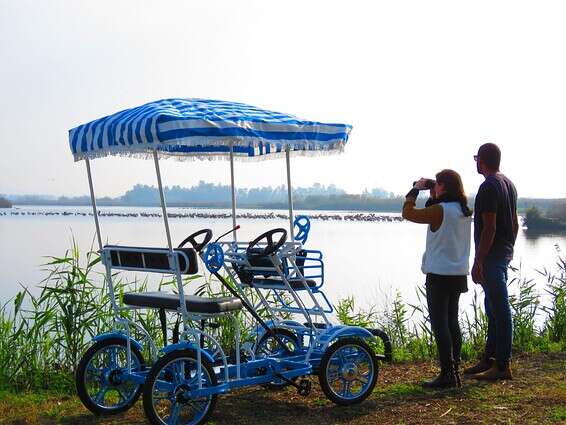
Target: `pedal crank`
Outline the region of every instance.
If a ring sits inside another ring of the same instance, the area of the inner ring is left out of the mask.
[[[311,381],[307,379],[301,379],[298,384],[297,386],[298,390],[298,394],[305,397],[309,395],[311,391],[312,387]]]
[[[277,378],[294,387],[297,389],[297,393],[302,396],[307,396],[310,394],[312,387],[310,380],[304,378],[297,382],[285,377],[281,373],[273,371],[273,375]]]

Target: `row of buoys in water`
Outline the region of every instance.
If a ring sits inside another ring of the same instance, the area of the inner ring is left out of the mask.
[[[374,222],[378,221],[387,222],[398,222],[404,220],[399,216],[381,215],[373,213],[331,214],[318,213],[308,215],[309,219],[328,221],[355,221]],[[93,216],[93,212],[69,211],[27,211],[11,209],[7,211],[0,211],[0,216],[4,216],[8,215],[17,216]],[[166,215],[170,218],[194,218],[217,219],[224,219],[231,218],[231,213],[197,212],[190,212],[184,213],[170,212]],[[99,217],[146,218],[162,218],[161,213],[143,212],[108,212],[98,211]],[[288,219],[288,214],[273,213],[247,212],[237,214],[237,219]]]

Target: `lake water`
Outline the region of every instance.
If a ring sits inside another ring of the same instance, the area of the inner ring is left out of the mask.
[[[416,302],[416,287],[424,281],[420,269],[420,261],[424,248],[426,227],[408,222],[361,222],[312,220],[307,248],[322,250],[325,262],[325,292],[335,303],[341,298],[353,295],[358,306],[366,308],[374,305],[379,306],[398,289],[406,302]],[[37,293],[35,285],[47,275],[41,266],[47,256],[63,255],[70,246],[73,236],[83,253],[89,249],[94,239],[94,224],[92,216],[28,215],[28,212],[48,211],[91,212],[89,207],[22,207],[17,209],[27,215],[0,215],[0,301],[5,302],[15,295],[22,285],[29,287],[32,292]],[[163,219],[155,217],[102,217],[100,221],[104,241],[114,244],[166,247]],[[566,235],[549,235],[530,237],[521,229],[516,246],[516,254],[512,265],[521,268],[522,276],[536,278],[538,290],[543,294],[545,280],[534,269],[554,269],[557,257],[556,246],[566,247]],[[173,241],[175,245],[191,233],[202,228],[210,228],[218,235],[231,228],[231,218],[215,219],[200,218],[190,219],[171,218],[170,223]],[[240,219],[239,240],[249,240],[271,228],[288,226],[288,221],[281,219]],[[104,213],[116,213],[140,212],[161,213],[159,208],[104,207],[99,210]],[[470,280],[469,285],[471,290],[463,296],[461,304],[464,308],[470,303],[475,285]],[[225,210],[192,210],[171,208],[170,212],[230,212]]]

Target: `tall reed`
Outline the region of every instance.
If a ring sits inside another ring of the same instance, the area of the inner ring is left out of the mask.
[[[99,256],[92,251],[82,255],[74,242],[64,256],[49,258],[47,264],[48,276],[40,285],[40,295],[34,295],[25,287],[11,300],[0,307],[0,388],[14,391],[48,389],[73,393],[73,372],[80,357],[94,336],[111,328],[112,316],[103,276],[99,270]],[[566,261],[559,252],[556,271],[543,270],[539,274],[545,278],[547,300],[543,300],[535,290],[535,281],[523,279],[516,269],[510,283],[510,298],[515,326],[514,337],[515,351],[549,350],[566,350]],[[358,309],[353,296],[339,301],[336,306],[336,318],[344,324],[383,329],[392,339],[395,361],[435,359],[436,351],[426,306],[424,289],[419,286],[415,305],[406,304],[398,291],[382,308]],[[481,292],[474,288],[471,310],[465,312],[461,318],[463,333],[463,358],[467,359],[478,355],[484,347],[487,325],[487,320],[481,301]],[[164,343],[157,310],[146,309],[124,313],[133,320],[143,325],[159,346]],[[229,351],[234,349],[234,328],[231,320],[221,316],[207,330]],[[229,295],[227,290],[208,276],[186,277],[185,285],[193,285],[200,281],[197,294],[213,297]],[[116,295],[119,299],[126,291],[146,291],[149,285],[147,280],[127,282],[117,273],[114,277]],[[240,325],[242,343],[253,341],[256,336],[254,331],[256,324],[251,316],[242,311],[235,316]],[[170,280],[162,280],[158,285],[160,289],[176,291],[176,283]],[[169,337],[177,321],[177,314],[168,314]],[[258,299],[251,291],[248,295],[253,305],[258,305]],[[258,313],[268,319],[264,310],[258,306]],[[382,348],[378,342],[376,349]]]

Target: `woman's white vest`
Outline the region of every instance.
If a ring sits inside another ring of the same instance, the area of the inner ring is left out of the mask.
[[[443,220],[441,225],[436,232],[432,232],[429,225],[427,230],[426,249],[423,258],[421,270],[425,274],[430,273],[442,275],[469,275],[469,266],[471,231],[471,218],[464,215],[458,202],[444,202],[439,204],[443,209]]]

